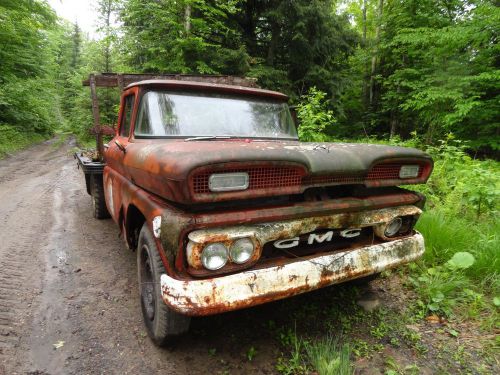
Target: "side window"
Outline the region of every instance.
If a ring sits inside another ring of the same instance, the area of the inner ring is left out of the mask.
[[[124,105],[124,109],[122,121],[120,129],[120,135],[123,136],[129,136],[130,129],[131,125],[131,118],[133,110],[135,96],[134,95],[130,95],[125,98]]]
[[[150,135],[151,133],[149,117],[149,108],[147,105],[147,97],[149,93],[146,93],[143,97],[140,104],[136,122],[135,133],[137,135]]]

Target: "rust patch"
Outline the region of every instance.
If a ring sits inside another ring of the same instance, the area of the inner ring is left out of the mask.
[[[402,206],[399,207],[368,211],[341,213],[332,215],[277,222],[200,230],[194,231],[188,234],[189,241],[187,245],[187,261],[189,265],[188,272],[196,276],[209,276],[232,272],[253,266],[258,260],[265,244],[274,241],[292,239],[306,233],[311,233],[319,229],[334,229],[357,228],[384,226],[395,217],[419,215],[422,211],[415,206]],[[216,272],[204,270],[201,260],[201,252],[209,243],[218,242],[222,243],[229,249],[233,242],[241,238],[251,238],[256,248],[255,254],[247,264],[235,266],[230,263]]]
[[[209,315],[244,308],[295,295],[300,293],[368,275],[409,262],[421,256],[424,250],[422,236],[417,233],[411,237],[336,254],[322,256],[289,264],[243,272],[237,274],[204,280],[183,281],[174,279],[162,274],[161,281],[163,298],[170,307],[179,312],[190,315]]]

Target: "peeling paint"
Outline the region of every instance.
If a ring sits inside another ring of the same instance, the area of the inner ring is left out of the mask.
[[[256,305],[306,292],[312,290],[380,272],[412,261],[420,257],[424,251],[424,240],[420,233],[408,237],[392,241],[337,253],[303,259],[282,265],[240,272],[236,274],[203,280],[177,280],[165,274],[161,276],[162,296],[166,304],[180,313],[190,315],[209,315]]]
[[[155,217],[154,217],[152,222],[153,228],[153,233],[156,238],[160,238],[161,232],[161,216],[157,216]]]
[[[291,248],[297,246],[300,235],[313,232],[319,229],[342,229],[345,236],[353,236],[358,233],[360,228],[371,227],[385,227],[385,224],[397,217],[404,216],[419,216],[422,211],[416,206],[409,205],[405,206],[358,212],[347,212],[332,215],[276,222],[199,230],[194,231],[188,234],[189,242],[187,252],[188,264],[194,269],[203,269],[201,261],[201,251],[208,243],[217,242],[223,242],[228,248],[237,239],[246,237],[256,239],[260,251],[260,246],[272,241],[279,241],[274,244],[279,248]],[[326,233],[320,239],[325,239]]]

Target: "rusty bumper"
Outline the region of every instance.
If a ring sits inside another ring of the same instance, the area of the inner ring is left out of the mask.
[[[161,284],[163,300],[166,304],[179,313],[195,316],[208,315],[239,309],[295,295],[330,285],[366,276],[410,262],[420,257],[424,251],[424,241],[420,232],[401,239],[351,250],[296,261],[283,265],[266,268],[249,270],[234,274],[210,279],[198,280],[180,280],[172,278],[165,274],[161,275]]]

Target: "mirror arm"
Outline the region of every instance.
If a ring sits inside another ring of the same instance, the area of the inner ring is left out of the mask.
[[[116,140],[114,141],[118,148],[124,153],[126,153],[126,149],[125,146],[122,145],[120,141]]]

